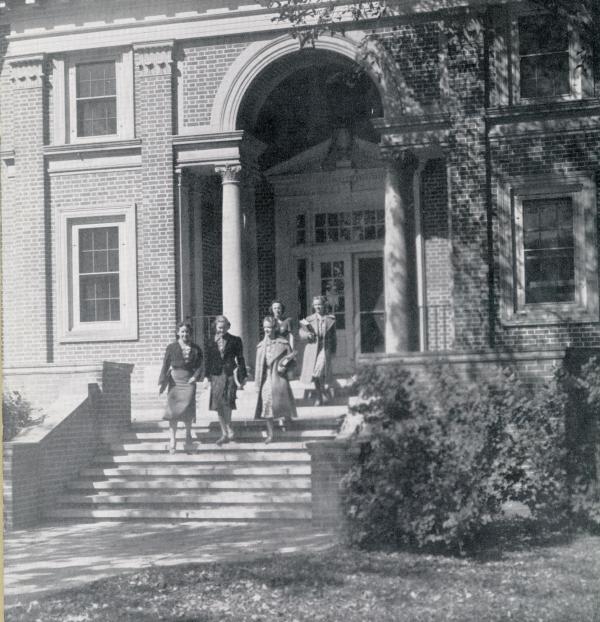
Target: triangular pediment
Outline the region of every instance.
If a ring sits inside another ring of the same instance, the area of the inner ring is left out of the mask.
[[[338,134],[333,137],[306,150],[289,159],[274,166],[266,171],[266,177],[306,174],[350,168],[357,169],[366,169],[381,168],[380,149],[378,145],[358,138],[350,139],[347,134]]]

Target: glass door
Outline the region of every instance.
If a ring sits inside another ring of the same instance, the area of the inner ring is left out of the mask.
[[[362,354],[372,354],[385,352],[385,309],[383,269],[383,258],[381,254],[370,254],[355,256],[355,295],[357,315],[356,340],[356,352]]]
[[[315,256],[311,263],[310,294],[309,305],[314,295],[322,295],[326,297],[329,307],[328,312],[334,315],[336,320],[337,352],[333,362],[334,373],[339,374],[349,373],[353,371],[354,350],[354,339],[352,322],[353,318],[353,305],[350,254],[328,255],[320,255]]]

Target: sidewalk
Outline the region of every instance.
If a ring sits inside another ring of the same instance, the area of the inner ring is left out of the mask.
[[[98,522],[92,523],[61,525],[50,525],[5,534],[4,549],[4,589],[5,607],[20,601],[29,601],[47,592],[73,587],[106,576],[137,570],[145,566],[221,561],[232,561],[257,557],[277,552],[282,553],[323,550],[335,543],[337,539],[330,532],[314,530],[310,525],[284,525],[201,523]]]

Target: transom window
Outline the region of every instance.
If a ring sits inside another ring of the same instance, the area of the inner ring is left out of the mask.
[[[117,102],[115,61],[78,64],[76,68],[77,131],[77,135],[82,137],[117,134]]]
[[[346,242],[383,239],[385,235],[385,215],[383,210],[359,210],[351,212],[331,212],[314,214],[314,241],[318,244],[333,242]],[[296,218],[296,245],[307,244],[308,238],[306,214],[298,214]]]
[[[80,322],[120,321],[119,260],[119,231],[118,227],[79,228],[79,280]]]
[[[572,302],[575,298],[575,250],[573,228],[573,209],[571,197],[523,200],[523,232],[525,275],[525,303]]]
[[[527,99],[553,97],[570,94],[569,43],[569,37],[567,24],[559,22],[551,16],[536,14],[521,17],[518,21],[519,39],[520,87],[520,96]]]

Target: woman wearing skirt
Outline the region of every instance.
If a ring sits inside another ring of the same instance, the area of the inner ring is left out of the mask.
[[[199,346],[191,342],[191,326],[185,322],[180,322],[177,327],[177,340],[167,346],[159,380],[161,394],[168,388],[167,404],[163,418],[169,421],[170,429],[170,436],[169,451],[172,455],[176,450],[176,433],[178,421],[184,421],[186,433],[185,449],[189,450],[193,447],[192,442],[191,426],[196,419],[196,383],[202,375],[202,351]]]
[[[255,373],[255,381],[257,388],[258,396],[255,414],[255,419],[264,419],[267,425],[267,434],[266,443],[270,443],[273,439],[273,421],[282,419],[289,420],[297,415],[293,394],[290,385],[288,376],[294,363],[295,354],[292,350],[287,339],[276,334],[275,319],[268,315],[263,321],[264,339],[257,345],[257,351]]]

